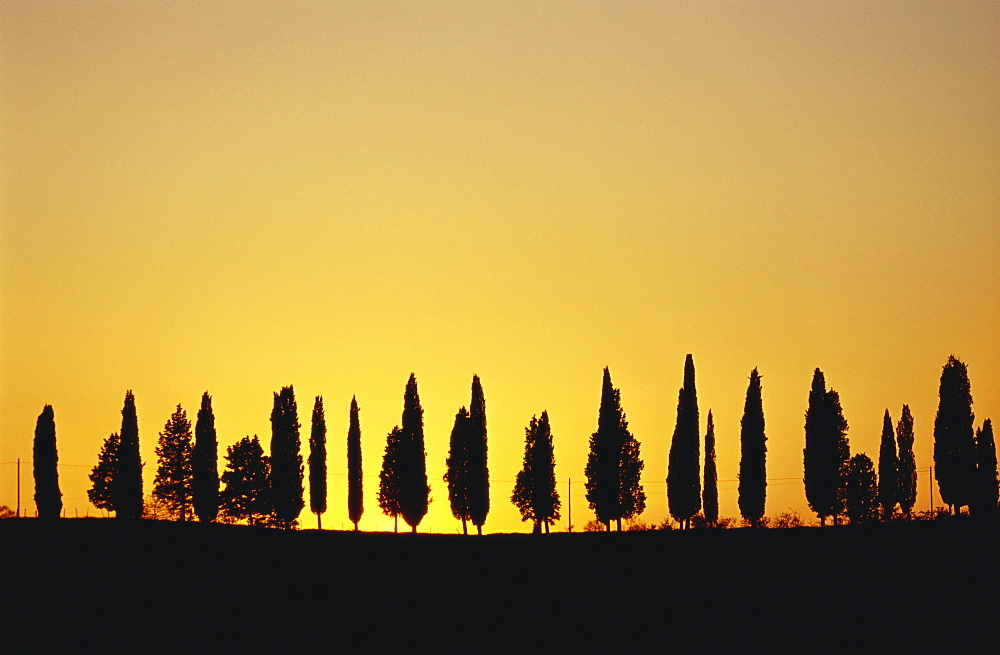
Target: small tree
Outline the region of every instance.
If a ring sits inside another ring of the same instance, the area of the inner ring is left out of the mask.
[[[953,513],[957,515],[962,505],[969,505],[975,495],[976,481],[976,461],[973,429],[974,415],[971,409],[973,404],[967,366],[954,356],[950,356],[941,374],[939,392],[939,405],[934,425],[934,448],[935,474],[942,500],[950,507]]]
[[[703,511],[705,520],[708,525],[713,526],[718,522],[719,513],[718,491],[715,442],[713,413],[710,408],[707,417],[707,429],[705,439],[705,453],[703,499]]]
[[[270,449],[270,499],[277,525],[287,529],[292,528],[304,506],[303,474],[304,470],[300,449],[299,424],[293,386],[281,388],[280,393],[274,393],[274,402],[271,416],[272,434]]]
[[[468,535],[467,523],[471,517],[469,490],[469,477],[470,473],[469,450],[471,434],[471,425],[468,411],[463,405],[456,415],[450,438],[449,456],[446,460],[446,472],[443,480],[448,483],[449,503],[453,516],[462,522],[463,534]]]
[[[490,509],[487,429],[485,399],[483,389],[478,375],[473,375],[468,425],[468,500],[470,521],[476,526],[478,535],[482,535],[482,530]]]
[[[411,373],[404,392],[404,404],[396,476],[398,488],[399,512],[410,527],[415,534],[417,527],[427,512],[430,499],[426,471],[426,454],[424,450],[423,418],[415,375]]]
[[[50,519],[59,518],[62,510],[62,495],[59,487],[58,474],[58,459],[54,418],[54,411],[51,405],[45,405],[36,422],[33,445],[33,474],[35,486],[34,498],[39,518]]]
[[[378,494],[378,502],[383,514],[394,519],[394,532],[398,532],[398,518],[401,513],[401,507],[399,497],[398,471],[402,436],[402,430],[396,425],[387,436],[386,445],[380,475],[380,484]]]
[[[220,477],[224,486],[220,494],[220,503],[223,516],[234,521],[245,521],[250,525],[265,525],[270,523],[272,509],[269,499],[269,481],[270,473],[269,458],[265,456],[257,435],[251,437],[247,436],[228,448],[225,456],[226,468]]]
[[[311,423],[309,464],[310,510],[317,515],[318,529],[322,529],[321,516],[327,509],[327,477],[326,454],[326,424],[322,396],[317,396],[315,400]]]
[[[807,501],[824,526],[827,517],[832,517],[835,525],[844,509],[846,476],[850,453],[847,435],[848,424],[843,416],[838,393],[832,389],[827,390],[821,369],[815,368],[805,420],[804,479]]]
[[[347,444],[348,472],[348,501],[349,517],[354,525],[354,530],[358,531],[358,524],[363,514],[363,485],[362,462],[361,435],[359,416],[359,408],[356,397],[352,397]]]
[[[125,519],[140,519],[143,513],[142,468],[143,464],[140,455],[137,416],[134,397],[130,389],[126,394],[122,414],[122,424],[117,452],[117,464],[113,479],[113,490],[116,518]]]
[[[159,440],[155,451],[158,459],[158,464],[152,496],[154,502],[158,502],[169,517],[187,521],[188,507],[192,504],[193,488],[193,453],[191,424],[179,403],[176,409],[159,434]]]
[[[917,479],[916,464],[913,449],[914,440],[913,421],[908,405],[904,404],[901,411],[901,415],[896,427],[896,437],[898,452],[897,474],[898,492],[898,500],[901,510],[909,520],[916,501],[917,491]]]
[[[880,445],[878,474],[879,482],[879,502],[881,506],[883,520],[887,521],[891,519],[895,506],[898,502],[899,488],[898,472],[899,466],[892,423],[888,408],[884,414],[883,426]]]
[[[211,398],[206,390],[202,397],[195,428],[195,442],[193,450],[193,500],[194,508],[199,520],[203,522],[212,522],[218,517],[219,504],[218,444]]]
[[[93,467],[89,477],[92,487],[87,491],[89,500],[95,507],[109,512],[114,510],[114,476],[117,469],[117,454],[120,442],[119,433],[112,433],[104,442],[100,451],[97,464]]]
[[[766,482],[766,441],[762,399],[761,380],[756,367],[751,373],[747,391],[743,416],[741,423],[741,455],[738,492],[741,515],[752,525],[758,524],[764,516],[765,510]]]
[[[683,385],[679,392],[677,418],[669,453],[667,483],[668,506],[671,516],[680,523],[682,529],[691,527],[691,518],[700,511],[699,448],[699,419],[695,381],[695,372],[692,355],[688,354],[685,361]]]
[[[533,416],[526,430],[525,449],[522,470],[518,473],[511,498],[512,503],[519,509],[523,521],[530,520],[534,522],[533,532],[537,534],[543,531],[548,534],[551,523],[559,519],[561,503],[557,489],[554,472],[554,455],[551,431],[547,412],[543,411],[540,420]]]
[[[977,465],[978,483],[976,502],[970,509],[978,516],[984,518],[992,518],[997,514],[998,502],[997,457],[996,449],[991,420],[986,418],[981,428],[976,429],[975,441]]]
[[[877,520],[879,511],[878,486],[873,462],[864,454],[858,454],[851,458],[848,465],[845,489],[846,511],[851,524],[862,523]]]

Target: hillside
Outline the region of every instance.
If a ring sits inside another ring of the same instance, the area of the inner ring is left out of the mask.
[[[436,652],[609,650],[623,648],[718,652],[740,647],[753,651],[899,648],[972,645],[982,638],[995,642],[998,581],[997,529],[946,521],[864,527],[589,534],[455,536],[302,531],[288,532],[233,526],[79,519],[47,523],[29,519],[0,519],[0,555],[4,567],[2,613],[7,653],[72,648],[78,652],[280,652],[300,651],[313,644],[381,652],[398,647],[429,646]]]

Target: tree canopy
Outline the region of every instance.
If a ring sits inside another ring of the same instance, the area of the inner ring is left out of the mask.
[[[399,426],[395,426],[388,434],[380,472],[380,482],[378,494],[379,506],[384,515],[397,519],[401,512],[398,476],[402,432]]]
[[[269,459],[264,453],[257,436],[247,436],[228,448],[225,456],[226,467],[220,479],[224,485],[220,493],[220,502],[222,515],[230,520],[245,521],[250,525],[269,524],[272,511],[269,495],[269,484],[270,472]]]
[[[452,515],[462,522],[463,534],[468,534],[467,524],[471,517],[469,483],[470,471],[469,450],[472,427],[467,409],[463,405],[456,414],[450,437],[449,455],[446,460],[446,470],[444,478],[448,485],[449,502]]]
[[[195,512],[201,522],[213,522],[218,515],[219,501],[218,446],[214,414],[210,397],[207,391],[202,396],[200,409],[197,415],[195,430],[195,442],[193,450],[193,500]]]
[[[104,442],[100,451],[97,464],[93,467],[89,476],[91,487],[88,491],[88,498],[95,507],[111,512],[115,510],[114,501],[114,479],[117,468],[117,455],[120,442],[119,433],[112,433]]]
[[[913,419],[908,405],[904,404],[902,408],[900,418],[896,425],[896,436],[898,455],[897,465],[898,501],[902,512],[909,518],[916,501],[917,491],[917,479],[916,464],[913,449],[914,440]]]
[[[679,392],[676,425],[671,441],[668,463],[667,486],[668,505],[670,513],[683,527],[690,527],[690,519],[700,510],[701,496],[699,473],[699,443],[700,439],[699,416],[695,383],[695,372],[692,355],[688,354],[685,361],[683,385]]]
[[[37,419],[33,444],[33,474],[35,486],[34,496],[38,517],[47,519],[59,518],[63,506],[58,477],[58,460],[54,411],[51,405],[45,405]]]
[[[839,515],[844,511],[846,476],[850,453],[847,437],[848,424],[843,416],[838,392],[826,389],[825,378],[821,370],[817,367],[814,372],[805,419],[804,480],[807,501],[824,525],[826,517],[832,517],[836,525]]]
[[[132,391],[127,390],[122,412],[122,423],[117,451],[116,468],[112,479],[114,503],[117,518],[126,519],[138,519],[142,517],[143,505],[142,462],[140,456],[138,425],[135,401]]]
[[[272,434],[270,449],[270,500],[277,523],[286,528],[293,527],[304,505],[303,475],[304,471],[300,447],[299,424],[293,386],[282,387],[280,393],[274,393],[274,402],[271,416]]]
[[[398,454],[396,476],[399,506],[399,512],[414,533],[428,510],[430,488],[428,484],[426,472],[426,454],[424,449],[423,412],[420,402],[415,374],[411,373],[404,392],[404,404]]]
[[[713,413],[710,408],[707,417],[707,424],[705,440],[704,482],[702,496],[703,511],[706,523],[710,525],[717,524],[719,517],[718,484]]]
[[[738,499],[741,515],[752,525],[758,524],[764,515],[766,490],[766,440],[762,398],[761,379],[755,367],[751,373],[746,396],[744,411],[741,421],[741,456],[739,474]]]
[[[879,497],[879,503],[882,509],[882,516],[885,521],[891,519],[895,507],[898,501],[900,487],[898,477],[899,464],[895,439],[892,422],[887,408],[884,414],[880,446],[878,467]]]
[[[976,483],[976,460],[973,430],[974,416],[971,408],[973,403],[966,364],[950,355],[941,375],[939,390],[939,404],[934,425],[934,471],[942,500],[957,514],[962,506],[968,506],[974,498]]]
[[[551,431],[547,412],[543,411],[540,419],[533,416],[525,432],[525,448],[522,469],[517,475],[511,498],[512,503],[519,509],[523,521],[534,521],[534,533],[549,532],[550,524],[559,519],[561,503],[557,489],[554,471],[554,452]]]
[[[363,484],[361,434],[359,415],[359,408],[356,397],[352,397],[347,440],[348,486],[348,503],[349,517],[354,525],[355,530],[358,530],[358,524],[363,514]]]
[[[191,424],[179,403],[159,435],[159,439],[155,451],[158,463],[152,494],[156,500],[160,501],[170,517],[186,521],[193,494],[193,452]]]
[[[994,518],[997,512],[998,502],[997,458],[996,448],[991,419],[986,419],[981,428],[977,428],[975,436],[977,475],[978,480],[975,504],[970,508],[981,518]]]
[[[468,503],[470,520],[477,527],[477,531],[480,536],[490,509],[487,428],[485,398],[479,375],[473,375],[468,424]]]
[[[311,512],[317,515],[318,528],[322,530],[321,517],[327,509],[327,474],[326,451],[326,429],[325,414],[322,396],[316,396],[312,415],[309,445],[309,474],[310,508]]]
[[[869,522],[877,519],[879,510],[878,485],[874,465],[870,458],[864,454],[857,454],[848,461],[845,489],[845,507],[848,518],[852,524]]]

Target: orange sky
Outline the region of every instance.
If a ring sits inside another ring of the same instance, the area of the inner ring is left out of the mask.
[[[351,395],[359,399],[366,475],[364,529],[392,529],[374,499],[386,433],[400,420],[405,379],[415,371],[423,404],[433,502],[421,530],[456,532],[442,478],[453,414],[469,400],[472,373],[481,375],[487,401],[492,499],[487,531],[527,530],[509,499],[531,415],[550,412],[561,492],[573,478],[573,524],[589,521],[582,485],[588,437],[596,428],[602,368],[608,365],[646,463],[647,522],[666,516],[664,477],[685,353],[694,353],[702,427],[709,407],[715,414],[722,514],[736,517],[739,424],[749,371],[761,370],[768,439],[768,515],[792,508],[807,514],[802,483],[803,418],[813,367],[841,394],[852,450],[876,457],[883,411],[909,403],[915,417],[917,468],[930,467],[939,371],[952,352],[968,363],[977,420],[1000,419],[1000,222],[1000,7],[986,3],[466,3],[19,2],[0,3],[0,505],[16,503],[15,459],[30,459],[34,421],[46,403],[54,405],[66,509],[87,513],[86,477],[107,434],[118,430],[125,389],[136,393],[147,492],[152,486],[155,438],[179,401],[193,418],[203,390],[212,393],[222,449],[250,433],[269,439],[272,392],[293,383],[306,444],[313,396],[324,395],[329,429],[330,508],[323,525],[346,528],[346,435]],[[21,503],[33,511],[30,468],[24,468]],[[928,506],[926,476],[921,477],[917,508]]]

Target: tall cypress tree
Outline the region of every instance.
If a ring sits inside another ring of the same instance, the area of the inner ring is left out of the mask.
[[[193,453],[194,466],[193,471],[193,498],[194,508],[199,520],[203,522],[211,522],[216,520],[219,508],[219,488],[220,484],[218,468],[218,446],[214,415],[210,396],[206,390],[202,397],[195,428],[195,443]]]
[[[483,389],[478,375],[474,375],[472,380],[471,401],[469,411],[468,462],[468,496],[470,521],[477,527],[477,533],[481,535],[490,507],[486,409]]]
[[[394,532],[398,532],[398,518],[401,512],[399,480],[398,479],[401,450],[402,430],[396,425],[387,436],[386,444],[380,474],[380,484],[378,494],[378,502],[383,514],[394,518]]]
[[[456,415],[450,438],[449,456],[446,460],[446,472],[444,478],[448,485],[449,503],[453,516],[462,522],[463,534],[468,535],[467,524],[471,517],[469,484],[470,470],[469,452],[471,429],[469,413],[463,405]]]
[[[982,518],[992,518],[996,515],[998,507],[998,491],[997,468],[997,455],[991,420],[986,418],[981,428],[977,428],[975,438],[978,483],[975,503],[970,509],[978,516]]]
[[[119,446],[117,450],[117,465],[113,480],[113,490],[116,518],[123,519],[140,519],[143,512],[142,465],[140,454],[137,415],[134,396],[130,389],[126,394],[122,414],[122,422]]]
[[[716,456],[713,414],[710,408],[707,417],[707,427],[705,441],[704,483],[702,496],[704,517],[708,525],[714,525],[718,522],[719,514]]]
[[[33,445],[33,469],[35,488],[34,498],[39,518],[59,518],[62,510],[62,501],[58,478],[58,459],[54,418],[54,411],[51,405],[45,405],[36,422]]]
[[[847,436],[848,425],[843,416],[838,393],[832,389],[827,391],[823,372],[817,367],[814,372],[808,407],[805,416],[804,481],[808,503],[824,525],[827,517],[832,517],[835,525],[844,509],[847,469],[850,457]]]
[[[420,402],[415,374],[411,373],[405,389],[397,476],[399,496],[400,513],[415,534],[419,524],[427,512],[430,492],[426,472],[426,454],[424,449],[423,412]]]
[[[629,519],[641,514],[645,508],[646,495],[640,481],[644,465],[640,452],[640,444],[629,431],[627,422],[624,412],[621,414],[620,429],[622,433],[622,447],[620,459],[619,480],[619,499],[621,515],[617,521],[618,530],[621,531],[621,520]]]
[[[751,373],[746,396],[744,412],[741,422],[741,456],[739,476],[739,505],[742,516],[752,525],[757,525],[764,515],[766,490],[766,441],[760,377],[756,368]]]
[[[685,361],[683,385],[679,392],[677,419],[669,453],[667,483],[668,504],[671,515],[681,524],[682,528],[690,528],[690,520],[700,509],[699,450],[700,432],[697,399],[695,384],[695,372],[692,355],[688,354]]]
[[[89,476],[92,486],[87,492],[89,501],[97,508],[109,511],[115,511],[114,498],[114,477],[117,470],[117,455],[120,442],[119,433],[112,433],[104,442],[98,457],[98,463],[93,467]]]
[[[899,465],[892,422],[888,409],[885,409],[880,446],[878,470],[879,494],[879,502],[881,506],[883,520],[887,521],[891,519],[899,494],[899,486],[898,473]]]
[[[271,416],[272,432],[270,447],[270,496],[275,518],[279,525],[287,529],[293,527],[304,505],[303,472],[303,463],[300,451],[300,426],[297,416],[297,408],[292,385],[281,389],[280,393],[274,393],[274,402]]]
[[[554,473],[554,455],[551,431],[547,412],[543,411],[540,419],[533,416],[526,430],[525,449],[522,469],[517,475],[511,498],[512,503],[520,510],[522,521],[533,520],[533,533],[549,532],[550,524],[560,518],[561,503],[557,489]]]
[[[908,406],[904,404],[901,411],[901,415],[896,427],[896,437],[898,453],[897,478],[898,488],[898,500],[901,510],[909,520],[917,495],[917,477],[915,457],[913,451],[914,436],[913,429],[913,419]]]
[[[191,425],[184,410],[179,403],[176,409],[159,434],[159,440],[155,451],[158,459],[157,473],[154,481],[153,496],[163,502],[172,517],[178,516],[182,522],[187,520],[189,507],[192,503],[193,489],[193,453]]]
[[[317,515],[318,529],[322,529],[321,516],[327,509],[327,475],[326,452],[326,424],[322,396],[317,396],[315,400],[311,423],[309,464],[310,508],[313,513]]]
[[[359,414],[359,408],[356,397],[352,397],[347,442],[348,476],[348,501],[349,517],[354,525],[354,530],[358,531],[358,524],[363,514],[363,483],[361,437]]]
[[[939,405],[934,425],[934,450],[935,474],[942,500],[952,508],[953,513],[958,514],[962,505],[969,505],[975,495],[976,479],[976,469],[971,388],[966,364],[950,355],[940,378]]]

